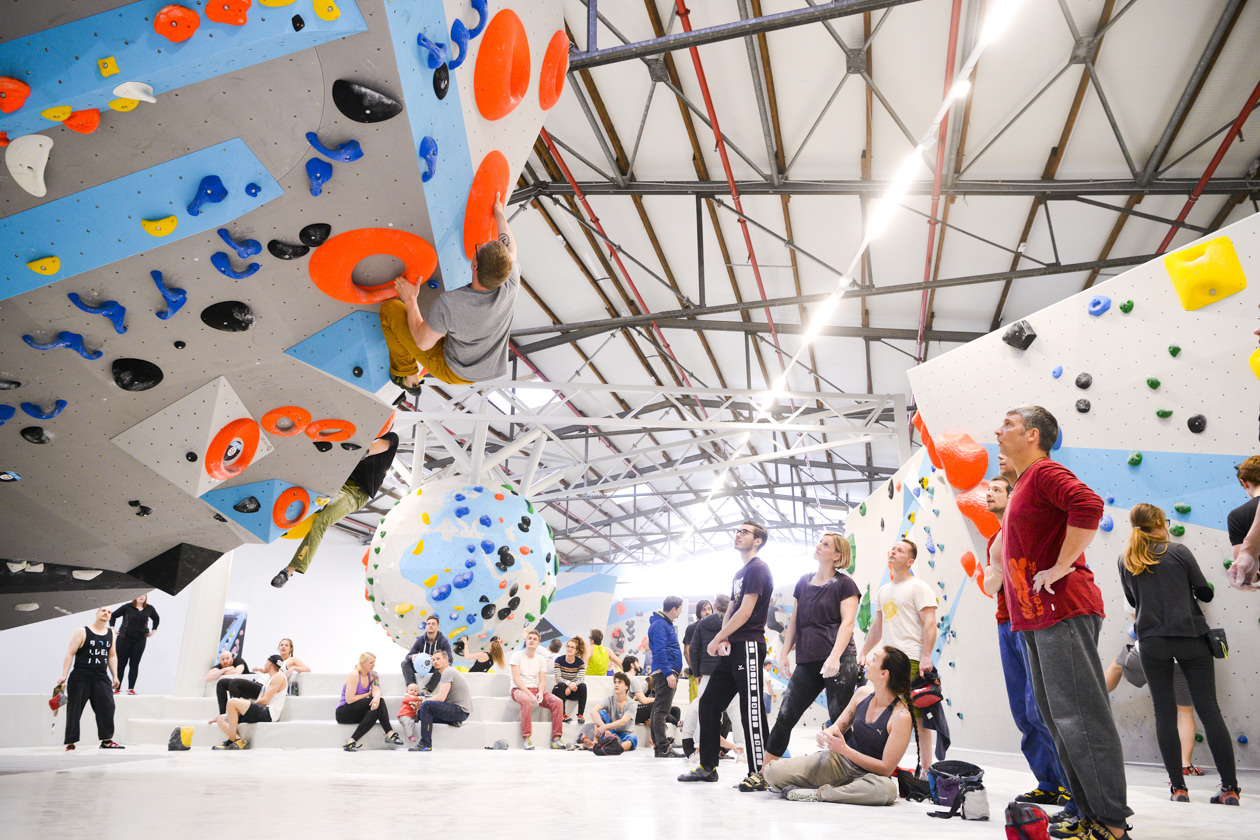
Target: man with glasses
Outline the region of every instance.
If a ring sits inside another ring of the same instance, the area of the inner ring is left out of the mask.
[[[733,578],[730,603],[726,610],[721,628],[706,647],[707,653],[719,659],[700,698],[700,766],[677,778],[684,782],[717,782],[721,714],[735,696],[739,696],[749,774],[737,787],[742,791],[763,791],[768,788],[761,774],[765,758],[766,724],[763,703],[763,668],[766,654],[765,627],[773,586],[772,575],[768,565],[756,555],[769,538],[765,527],[746,520],[735,532],[734,547],[741,557],[742,565]]]

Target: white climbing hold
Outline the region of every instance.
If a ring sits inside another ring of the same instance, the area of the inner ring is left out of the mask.
[[[113,95],[117,97],[142,101],[149,103],[156,103],[156,99],[153,95],[153,88],[149,85],[145,83],[133,81],[129,81],[116,86],[113,90]]]
[[[5,151],[5,164],[12,178],[22,189],[36,197],[44,197],[47,192],[44,176],[46,166],[53,143],[52,139],[41,135],[25,135],[11,141]]]
[[[19,603],[14,605],[14,610],[25,612],[32,612],[39,609],[39,604],[34,602],[28,602],[26,603]]]

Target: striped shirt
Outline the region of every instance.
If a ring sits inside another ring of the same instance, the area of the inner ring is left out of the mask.
[[[586,663],[580,658],[575,657],[572,663],[568,662],[564,654],[555,659],[553,673],[556,682],[576,685],[584,682]]]

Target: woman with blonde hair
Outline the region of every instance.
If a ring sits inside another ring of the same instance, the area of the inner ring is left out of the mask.
[[[467,644],[462,640],[456,643],[461,658],[472,660],[474,664],[468,668],[468,673],[490,672],[492,665],[500,669],[505,668],[505,657],[500,637],[496,636],[491,637],[487,650],[481,651],[474,651],[468,654],[463,653],[467,648]]]
[[[298,682],[298,674],[311,672],[311,668],[295,655],[293,640],[287,637],[281,639],[277,647],[277,653],[283,661],[282,669],[288,681],[288,695],[299,695]]]
[[[776,760],[786,752],[792,729],[822,691],[826,691],[829,719],[835,723],[848,705],[856,689],[859,674],[853,630],[861,596],[860,590],[846,571],[851,565],[851,548],[847,539],[839,532],[829,531],[822,535],[814,551],[818,569],[801,577],[795,586],[793,610],[784,631],[779,657],[780,667],[791,674],[789,684],[766,746],[766,763]],[[789,655],[796,648],[796,670],[789,670]]]
[[[1197,601],[1209,602],[1214,594],[1191,552],[1185,546],[1170,543],[1164,510],[1142,502],[1131,509],[1130,521],[1133,527],[1125,552],[1118,562],[1122,586],[1127,599],[1135,608],[1138,649],[1154,707],[1157,740],[1170,780],[1171,800],[1182,802],[1190,801],[1183,777],[1173,679],[1174,663],[1179,664],[1188,684],[1195,709],[1203,723],[1207,741],[1221,779],[1220,792],[1209,800],[1214,804],[1239,805],[1239,790],[1231,739],[1216,699],[1213,657],[1207,641],[1208,626]]]
[[[391,728],[389,710],[382,699],[379,677],[374,668],[377,659],[373,653],[365,652],[360,656],[358,665],[351,671],[342,689],[340,701],[335,711],[335,718],[338,724],[357,724],[353,734],[344,746],[344,750],[350,752],[358,751],[361,747],[360,740],[378,722],[385,733],[385,742],[397,746],[403,745],[400,736]]]

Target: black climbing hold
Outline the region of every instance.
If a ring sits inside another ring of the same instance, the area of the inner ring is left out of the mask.
[[[136,516],[141,517],[147,516],[152,513],[152,509],[144,505],[140,505],[136,512]]]
[[[190,462],[196,462],[198,459],[198,455],[194,452],[190,451],[185,453],[185,458]]]
[[[507,567],[504,563],[500,561],[495,563],[495,568],[502,572],[507,572]]]
[[[514,597],[509,600],[507,606],[509,610],[515,610],[519,606],[520,602],[520,597]]]
[[[1187,424],[1190,431],[1196,434],[1203,432],[1206,428],[1207,422],[1205,416],[1201,414],[1196,414],[1188,419]]]
[[[291,20],[291,24],[294,31],[299,33],[305,26],[305,22],[301,16],[302,15],[294,15]]]
[[[1003,342],[1019,350],[1026,350],[1036,339],[1037,335],[1031,324],[1026,320],[1021,319],[1009,326],[1002,336]]]
[[[130,500],[127,505],[134,507],[139,507],[141,503],[139,500]]]
[[[14,380],[0,379],[0,390],[10,390],[18,388],[22,385],[20,382]]]
[[[154,364],[145,360],[132,358],[121,358],[113,361],[112,366],[112,375],[117,386],[125,391],[138,392],[148,390],[159,384],[163,379],[163,372]]]
[[[495,609],[493,604],[488,604],[482,608],[481,613],[482,618],[488,620],[493,617],[495,613]]]
[[[881,518],[880,523],[880,527],[881,531],[885,529],[885,522],[883,518]]]
[[[434,71],[433,78],[433,88],[435,93],[439,100],[444,99],[449,90],[449,71],[446,64],[443,64]]]
[[[498,611],[497,616],[498,620],[504,620],[508,618],[511,614],[511,608],[504,607]]]
[[[214,513],[213,518],[217,521],[226,523],[227,519],[218,513]]]
[[[483,595],[479,597],[479,602],[484,603],[489,603],[489,600],[487,596]]]
[[[349,442],[341,442],[341,448],[346,451],[355,451],[361,449],[361,446],[357,444]]]
[[[893,483],[890,480],[887,485],[887,493],[889,500],[893,500],[895,491]]]
[[[185,341],[175,341],[173,346],[177,349],[185,349],[186,345]]]
[[[364,374],[363,368],[359,366],[355,366],[352,370],[352,374],[357,378],[361,378]]]
[[[304,256],[309,253],[309,247],[302,245],[295,245],[283,242],[274,239],[267,242],[267,249],[274,257],[285,260],[290,260],[297,259]]]
[[[38,426],[25,427],[20,431],[20,435],[29,442],[35,444],[46,444],[51,442],[51,438],[47,435],[42,427]]]
[[[519,588],[519,584],[514,583],[511,587],[509,591],[509,596],[514,597],[518,594]]]
[[[1081,389],[1088,389],[1092,384],[1092,376],[1087,373],[1080,373],[1075,380],[1075,385]]]
[[[1091,406],[1090,401],[1086,399],[1078,399],[1075,404],[1076,410],[1080,413],[1089,413]]]
[[[254,325],[255,316],[248,305],[239,301],[223,301],[211,305],[201,312],[201,319],[206,325],[218,330],[228,332],[244,332]]]
[[[250,514],[258,512],[261,508],[259,500],[254,496],[250,496],[233,505],[233,509],[244,514]]]
[[[327,441],[315,441],[314,445],[317,450],[321,452],[329,452],[332,448],[332,443]]]
[[[390,119],[403,111],[402,103],[385,94],[362,85],[345,80],[336,80],[332,86],[333,102],[340,112],[348,118],[361,123],[374,123]]]
[[[531,522],[530,518],[527,516],[522,516],[520,521],[518,524],[518,528],[523,532],[528,532],[530,528]]]
[[[299,238],[304,244],[314,247],[321,245],[330,237],[332,229],[330,224],[324,223],[313,223],[304,227],[299,233]]]

